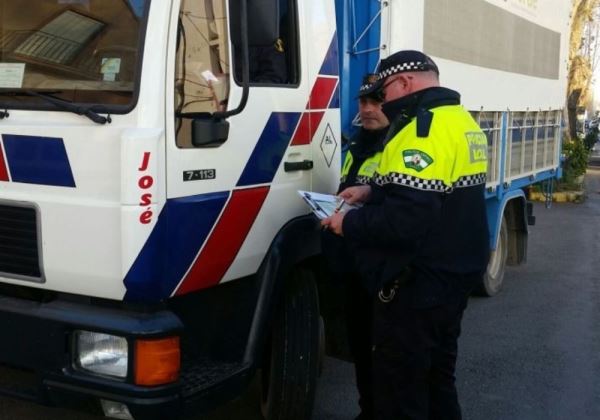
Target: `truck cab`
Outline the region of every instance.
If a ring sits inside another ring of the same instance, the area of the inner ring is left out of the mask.
[[[239,393],[249,383],[257,368],[263,367],[263,405],[267,418],[282,410],[277,393],[296,392],[308,403],[296,415],[309,412],[314,391],[321,326],[311,260],[319,253],[318,224],[297,194],[297,190],[334,190],[338,180],[340,144],[337,45],[334,2],[190,0],[102,0],[49,2],[40,0],[27,1],[28,13],[23,13],[24,2],[0,0],[0,137],[0,324],[7,338],[0,345],[0,365],[27,378],[24,384],[0,383],[0,392],[58,406],[84,400],[104,415],[121,418],[173,418],[192,409],[206,409]],[[308,379],[281,378],[285,354],[293,358],[296,371],[309,373]],[[274,65],[283,70],[283,77],[263,76]],[[301,313],[290,312],[293,305],[306,305]],[[264,61],[263,70],[252,68],[260,59]],[[300,330],[305,336],[289,341]]]

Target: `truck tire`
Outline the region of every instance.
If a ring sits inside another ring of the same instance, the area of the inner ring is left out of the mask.
[[[326,354],[326,340],[325,325],[323,317],[319,315],[319,340],[318,363],[318,377],[321,377],[324,367],[325,358]]]
[[[272,328],[270,344],[267,353],[268,358],[262,370],[261,387],[261,411],[266,420],[310,420],[313,408],[319,365],[320,337],[320,318],[317,287],[312,272],[300,268],[293,273],[285,285],[283,298],[278,306]]]
[[[501,223],[500,232],[496,249],[491,252],[490,258],[486,272],[481,283],[476,290],[475,293],[480,296],[491,297],[495,295],[500,291],[502,287],[508,253],[508,233],[507,224],[504,216]]]

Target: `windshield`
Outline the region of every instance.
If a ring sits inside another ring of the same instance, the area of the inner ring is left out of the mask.
[[[116,111],[130,107],[133,102],[142,50],[144,20],[150,0],[29,0],[25,1],[0,0],[0,106],[10,108],[48,107],[49,103],[38,96],[20,93],[25,92],[46,93],[63,100],[71,102],[105,105]]]

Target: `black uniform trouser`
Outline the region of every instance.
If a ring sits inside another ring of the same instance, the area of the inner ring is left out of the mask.
[[[372,324],[373,300],[371,296],[361,283],[359,276],[350,276],[345,286],[346,297],[345,302],[345,308],[347,328],[347,333],[350,350],[354,360],[356,381],[359,394],[359,405],[361,409],[361,415],[365,420],[373,418],[372,361]]]
[[[373,390],[375,410],[375,418],[379,420],[418,420],[435,419],[452,420],[461,419],[461,411],[455,386],[455,369],[457,354],[457,340],[460,334],[461,319],[467,302],[466,296],[463,301],[422,309],[411,308],[402,298],[397,297],[389,303],[384,303],[375,297],[374,311]]]

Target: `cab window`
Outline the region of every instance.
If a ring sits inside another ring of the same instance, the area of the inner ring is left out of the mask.
[[[299,81],[298,54],[298,33],[296,0],[273,0],[273,7],[278,8],[279,20],[278,34],[274,39],[262,44],[249,45],[249,68],[250,84],[255,85],[297,85]],[[236,83],[240,84],[242,79],[241,50],[240,46],[234,44],[233,56],[234,64],[234,75]]]

